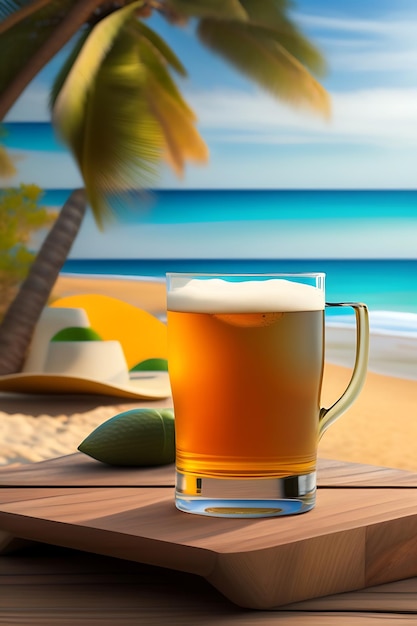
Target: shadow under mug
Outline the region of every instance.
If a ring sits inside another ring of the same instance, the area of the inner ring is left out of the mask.
[[[325,431],[356,399],[365,381],[369,346],[369,327],[367,306],[359,303],[325,303],[325,277],[323,273],[299,274],[238,275],[216,274],[172,274],[167,275],[168,362],[175,416],[176,448],[176,483],[175,504],[181,511],[219,517],[245,518],[278,516],[301,513],[314,508],[316,495],[316,467],[318,442]],[[356,358],[350,383],[341,397],[329,408],[321,408],[320,401],[325,355],[325,307],[352,307],[356,315]]]

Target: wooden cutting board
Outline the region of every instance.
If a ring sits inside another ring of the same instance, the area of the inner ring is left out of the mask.
[[[0,471],[0,531],[4,548],[14,537],[48,543],[184,571],[202,576],[234,603],[244,607],[264,609],[330,594],[364,588],[417,575],[417,474],[364,465],[322,460],[319,465],[319,485],[316,508],[304,514],[290,517],[262,519],[224,519],[191,515],[177,511],[174,505],[174,467],[168,466],[145,470],[110,468],[77,453],[60,459]]]

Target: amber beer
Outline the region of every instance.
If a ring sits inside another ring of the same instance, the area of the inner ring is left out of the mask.
[[[176,420],[177,471],[183,474],[209,478],[267,478],[304,475],[315,471],[324,355],[324,296],[322,291],[314,287],[276,279],[255,283],[231,283],[220,285],[218,280],[194,281],[168,295],[169,370]]]

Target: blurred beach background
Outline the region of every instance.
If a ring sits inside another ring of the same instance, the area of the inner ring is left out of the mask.
[[[326,434],[322,449],[326,456],[417,469],[417,363],[417,198],[415,164],[417,140],[416,38],[417,7],[414,0],[354,0],[342,6],[322,0],[294,2],[293,19],[322,51],[330,67],[322,82],[332,97],[332,119],[327,122],[272,100],[223,62],[199,47],[191,29],[170,29],[156,17],[151,23],[176,51],[187,67],[189,78],[179,84],[199,119],[199,129],[210,149],[210,163],[205,167],[189,167],[184,180],[178,181],[166,167],[154,189],[129,196],[122,218],[101,232],[88,214],[58,281],[54,295],[98,290],[142,304],[149,281],[160,287],[146,304],[157,316],[164,318],[164,278],[166,272],[326,272],[326,299],[331,302],[362,301],[369,306],[371,329],[370,379],[362,402]],[[71,157],[53,134],[47,103],[51,79],[65,55],[58,55],[29,87],[5,119],[5,146],[18,160],[18,172],[10,184],[35,183],[44,189],[43,205],[57,210],[82,181]],[[326,313],[326,358],[342,388],[354,357],[354,314]],[[3,424],[19,415],[11,400],[4,398],[1,407]],[[25,404],[23,434],[33,447],[32,431],[28,427],[31,402]],[[7,461],[26,458],[27,450],[9,455],[2,455]],[[96,414],[95,421],[111,415],[111,408]],[[62,453],[63,447],[48,448],[48,455]],[[398,425],[395,437],[391,429],[392,419]],[[360,425],[360,420],[368,420],[368,431]],[[84,421],[84,430],[91,428],[93,421]],[[38,248],[42,238],[33,241]]]
[[[126,210],[125,221],[91,239],[88,227],[80,233],[71,256],[62,269],[62,277],[70,290],[71,279],[92,277],[117,278],[128,287],[128,279],[142,278],[164,280],[166,272],[251,273],[326,272],[326,298],[328,302],[365,302],[369,308],[371,334],[370,371],[417,380],[417,259],[408,257],[417,247],[417,191],[409,190],[178,190],[172,190],[152,190],[145,198],[130,199],[131,214]],[[328,309],[326,313],[327,335],[327,360],[338,365],[352,365],[354,358],[354,310]],[[44,205],[58,209],[70,194],[70,190],[46,190]],[[164,320],[165,300],[157,302],[152,312]],[[89,290],[98,283],[90,283]]]

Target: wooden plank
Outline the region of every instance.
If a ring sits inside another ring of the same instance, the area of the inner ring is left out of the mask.
[[[323,487],[382,487],[417,487],[417,473],[399,469],[384,467],[327,459],[318,459],[318,486]]]
[[[400,612],[407,612],[417,614],[417,577],[379,585],[352,592],[331,595],[324,597],[305,601],[285,606],[283,610],[296,612],[301,610],[310,611],[361,611],[393,613]]]
[[[364,489],[322,490],[319,494],[316,508],[304,514],[279,518],[241,519],[213,518],[182,513],[175,509],[172,489],[137,488],[39,489],[27,487],[24,491],[25,499],[14,500],[14,492],[10,490],[0,490],[0,527],[5,530],[15,524],[32,525],[38,522],[55,522],[68,526],[67,530],[77,526],[87,526],[173,543],[193,546],[197,545],[218,552],[231,553],[264,549],[331,533],[371,526],[408,518],[412,520],[417,514],[417,490],[407,490],[405,498],[403,490],[389,489],[368,490]],[[384,526],[384,537],[377,537],[379,542],[389,540]]]
[[[0,469],[0,487],[26,486],[30,487],[41,486],[59,487],[64,486],[104,486],[108,485],[121,486],[175,486],[175,468],[173,464],[154,467],[135,468],[129,467],[115,467],[99,462],[84,454],[78,452],[73,454],[33,464],[25,464],[13,469]]]
[[[172,626],[193,626],[197,624],[227,626],[233,625],[256,626],[261,624],[284,626],[332,626],[339,624],[350,626],[383,626],[387,625],[407,626],[415,623],[417,579],[392,583],[361,592],[342,594],[289,606],[273,611],[250,611],[233,605],[201,578],[191,575],[101,556],[45,546],[40,546],[16,556],[0,558],[0,584],[4,592],[0,596],[0,624],[27,626],[78,626],[82,624],[106,626],[146,624],[152,626],[168,623]]]
[[[216,519],[189,515],[176,511],[173,500],[174,465],[151,468],[111,468],[80,453],[61,458],[0,472],[0,528],[3,551],[12,548],[16,538],[60,545],[194,573],[204,577],[235,603],[252,608],[266,608],[417,575],[417,475],[410,472],[328,460],[319,460],[319,489],[316,509],[304,515],[275,519],[246,520]]]
[[[134,468],[112,467],[99,462],[79,452],[78,452],[70,455],[33,464],[22,465],[12,469],[4,468],[0,469],[0,486],[7,486],[111,486],[150,486],[155,485],[173,487],[175,483],[175,469],[174,465],[145,468]],[[323,487],[362,486],[385,487],[389,486],[402,487],[417,487],[417,473],[396,469],[325,459],[318,459],[318,486]]]
[[[417,490],[385,488],[373,489],[324,489],[319,492],[316,508],[304,515],[256,520],[217,519],[184,514],[174,508],[172,488],[142,488],[24,489],[26,498],[13,501],[15,489],[0,489],[0,529],[17,537],[60,545],[194,573],[203,576],[236,604],[253,608],[266,608],[417,575]]]

